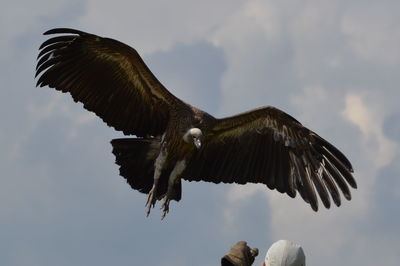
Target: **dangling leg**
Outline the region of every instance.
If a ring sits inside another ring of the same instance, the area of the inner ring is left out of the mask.
[[[179,178],[181,178],[181,175],[185,169],[186,165],[185,159],[177,162],[169,177],[168,184],[168,189],[166,195],[165,195],[162,207],[163,210],[162,219],[164,219],[166,215],[169,211],[169,205],[171,198],[172,200],[175,194],[176,196],[177,191],[174,191],[174,186],[178,182],[180,186]],[[180,196],[180,192],[179,190],[179,194]]]
[[[147,207],[147,216],[149,216],[152,206],[154,209],[155,204],[157,200],[156,195],[157,195],[158,183],[161,173],[162,170],[167,156],[165,155],[167,154],[162,151],[161,151],[156,160],[155,163],[154,168],[155,166],[154,177],[153,185],[148,195],[148,198],[145,206]]]

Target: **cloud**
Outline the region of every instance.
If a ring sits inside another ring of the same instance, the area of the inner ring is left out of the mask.
[[[357,55],[362,59],[379,63],[393,65],[398,65],[400,61],[400,52],[398,48],[400,45],[400,34],[397,29],[398,21],[397,10],[400,6],[398,2],[390,1],[386,1],[386,3],[390,3],[390,9],[388,6],[381,3],[372,2],[367,5],[359,5],[351,7],[344,15],[341,26],[343,32],[346,36],[349,44]]]
[[[26,42],[26,38],[31,36],[33,32],[46,30],[48,29],[42,27],[48,23],[57,19],[67,21],[72,18],[79,16],[81,8],[78,7],[82,2],[78,0],[68,1],[61,0],[53,1],[43,0],[33,1],[14,1],[6,0],[1,2],[3,7],[0,13],[0,36],[2,36],[2,41],[0,44],[0,57],[3,60],[13,58],[13,56],[17,56],[18,48],[21,48]],[[55,26],[52,22],[50,26]]]
[[[383,120],[382,115],[373,110],[373,104],[364,103],[363,99],[360,96],[352,94],[348,94],[345,99],[346,103],[346,107],[343,113],[346,119],[358,126],[362,133],[363,137],[365,152],[371,155],[369,159],[371,163],[375,164],[378,169],[386,165],[392,161],[397,147],[396,143],[386,138],[383,132]]]
[[[176,96],[186,102],[212,114],[216,112],[221,101],[220,82],[220,77],[226,68],[225,58],[221,49],[208,42],[197,42],[190,45],[180,44],[175,45],[168,51],[162,51],[156,52],[144,58],[149,67],[161,82]]]
[[[135,46],[141,54],[146,55],[156,51],[165,51],[171,48],[178,43],[190,44],[196,41],[202,40],[223,22],[226,17],[241,5],[237,0],[232,1],[226,0],[216,2],[211,0],[201,1],[196,1],[174,0],[166,2],[160,1],[120,1],[118,5],[125,8],[115,8],[115,4],[108,1],[97,1],[89,0],[87,3],[87,14],[81,19],[80,23],[93,31],[113,37]]]
[[[223,50],[227,60],[227,69],[221,80],[223,99],[219,112],[224,115],[229,115],[257,107],[273,104],[284,107],[285,101],[281,96],[295,87],[296,81],[290,61],[293,55],[293,50],[290,44],[286,41],[282,24],[281,11],[275,5],[261,1],[248,1],[241,9],[237,9],[213,34],[211,41]]]
[[[259,264],[268,245],[281,238],[288,238],[303,245],[309,265],[374,265],[378,264],[395,265],[399,260],[394,236],[398,235],[396,205],[399,193],[396,178],[398,174],[397,130],[399,67],[398,2],[386,0],[377,4],[372,1],[297,1],[183,1],[72,1],[41,1],[35,3],[6,1],[0,15],[0,32],[4,38],[0,46],[0,74],[3,88],[0,92],[0,116],[3,125],[0,129],[2,172],[0,195],[1,228],[4,233],[0,246],[6,255],[3,259],[10,265],[30,264],[35,265],[110,265],[153,264],[214,265],[233,243],[242,239],[261,250],[255,265]],[[158,209],[147,219],[144,214],[145,195],[132,191],[118,173],[108,140],[120,136],[69,98],[47,88],[33,89],[33,70],[38,44],[45,39],[39,34],[53,26],[71,26],[121,40],[137,49],[162,82],[178,96],[218,115],[229,115],[259,106],[270,104],[285,110],[344,151],[354,165],[359,186],[351,202],[343,202],[343,206],[314,213],[299,197],[292,199],[259,185],[239,186],[184,182],[183,200],[177,204],[173,203],[168,219],[160,223]]]
[[[225,229],[227,233],[232,231],[236,225],[236,223],[241,217],[243,208],[248,207],[252,198],[258,194],[260,195],[265,194],[261,197],[261,201],[265,201],[266,197],[265,193],[266,191],[265,186],[254,184],[247,184],[246,186],[238,185],[233,185],[226,194],[227,208],[224,209]]]
[[[385,119],[383,125],[383,130],[386,136],[395,141],[400,142],[400,112],[394,112],[396,113],[389,114]]]

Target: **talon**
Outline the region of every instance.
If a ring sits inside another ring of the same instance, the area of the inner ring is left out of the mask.
[[[163,212],[162,217],[161,219],[163,220],[168,212],[169,212],[169,205],[170,199],[166,196],[165,195],[164,201],[162,206]]]
[[[155,198],[156,190],[154,185],[153,187],[150,191],[148,195],[148,197],[145,207],[147,207],[147,217],[148,217],[151,211],[151,208],[154,208],[156,201],[156,196]]]

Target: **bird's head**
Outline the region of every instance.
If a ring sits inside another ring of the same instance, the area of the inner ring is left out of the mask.
[[[185,142],[189,144],[193,143],[197,149],[200,149],[201,145],[201,141],[203,136],[202,131],[198,128],[191,128],[184,134],[183,138]]]

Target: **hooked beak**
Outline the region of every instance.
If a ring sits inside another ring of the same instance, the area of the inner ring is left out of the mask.
[[[196,139],[195,138],[194,143],[197,149],[200,149],[201,147],[201,143],[200,139]]]

